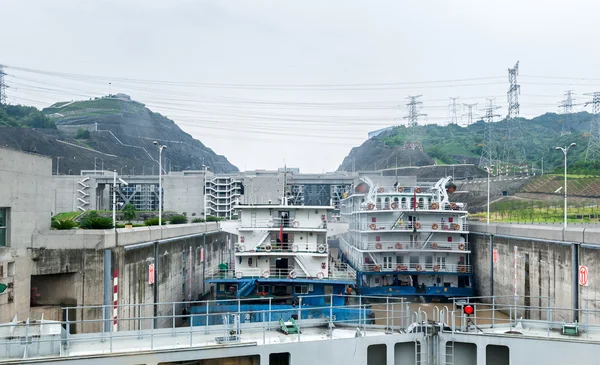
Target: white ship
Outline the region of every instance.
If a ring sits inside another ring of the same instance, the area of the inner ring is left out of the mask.
[[[340,241],[341,260],[350,264],[357,272],[358,287],[363,295],[374,295],[444,297],[467,296],[473,295],[473,283],[468,236],[467,212],[465,204],[449,201],[447,189],[454,189],[450,177],[442,179],[434,184],[419,184],[415,186],[400,186],[389,182],[391,178],[377,177],[364,177],[354,191],[341,202],[341,215],[349,224],[349,232]]]

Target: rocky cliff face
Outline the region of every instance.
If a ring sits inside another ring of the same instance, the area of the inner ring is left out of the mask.
[[[338,167],[338,171],[364,171],[379,170],[389,168],[405,166],[425,166],[435,164],[434,160],[424,152],[417,149],[406,149],[402,146],[389,147],[384,144],[381,137],[377,136],[365,141],[361,146],[352,148],[348,156],[344,158],[342,164]]]
[[[56,123],[58,130],[29,129],[6,127],[0,135],[0,145],[43,154],[54,157],[60,157],[60,174],[67,174],[70,169],[72,174],[78,174],[80,169],[94,169],[94,159],[96,159],[96,168],[100,169],[104,163],[104,169],[121,171],[125,174],[144,174],[158,173],[158,150],[153,144],[155,140],[169,147],[163,151],[163,167],[166,171],[201,170],[203,163],[216,173],[227,173],[240,171],[222,155],[218,155],[212,150],[180,129],[173,121],[148,109],[142,104],[121,96],[114,96],[109,98],[56,104],[42,111]]]

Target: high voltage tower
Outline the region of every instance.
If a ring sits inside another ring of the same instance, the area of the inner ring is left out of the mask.
[[[526,162],[525,144],[523,138],[523,133],[519,119],[520,107],[518,97],[520,93],[520,85],[517,84],[517,79],[519,63],[518,60],[513,69],[508,69],[509,82],[510,84],[507,94],[508,104],[508,112],[506,124],[506,140],[504,144],[503,159],[503,163],[510,164]]]
[[[6,98],[6,89],[5,80],[4,78],[5,74],[3,70],[3,65],[0,64],[0,104],[5,104],[7,103]]]
[[[488,99],[488,104],[485,109],[485,113],[484,120],[486,124],[484,132],[484,138],[482,152],[480,159],[479,166],[480,168],[484,168],[490,166],[494,160],[496,156],[495,149],[495,145],[493,137],[493,124],[494,118],[499,116],[498,114],[494,114],[494,111],[500,108],[500,106],[494,106],[494,99]]]
[[[450,116],[450,124],[458,124],[459,113],[458,108],[459,104],[458,101],[459,97],[450,97],[450,101],[448,109]]]
[[[592,104],[592,108],[593,115],[590,124],[590,133],[587,151],[585,161],[596,161],[600,156],[600,92],[596,92],[589,94],[584,95],[592,95],[592,101],[584,104]]]
[[[565,99],[561,102],[560,107],[564,116],[564,120],[562,126],[561,135],[566,135],[571,133],[570,126],[570,118],[573,111],[573,101],[572,94],[573,90],[569,90],[565,92]]]
[[[412,96],[406,97],[410,102],[406,104],[408,108],[408,115],[403,118],[408,120],[407,126],[408,138],[407,142],[414,143],[418,143],[420,142],[417,129],[419,117],[427,115],[425,114],[419,113],[419,109],[422,102],[416,100],[423,95],[418,95],[416,96]]]
[[[463,115],[463,116],[467,116],[467,126],[472,124],[473,122],[473,107],[477,106],[478,103],[469,104],[463,103],[463,107],[464,106],[468,108],[468,112],[464,114]]]

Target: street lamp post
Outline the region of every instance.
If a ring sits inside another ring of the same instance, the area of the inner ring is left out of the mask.
[[[566,230],[567,226],[567,154],[570,148],[576,146],[576,143],[572,143],[568,146],[562,147],[558,147],[554,148],[557,150],[561,150],[563,152],[564,156],[564,227]]]
[[[494,165],[491,165],[487,167],[487,213],[487,223],[489,226],[490,220],[490,170],[493,169]]]
[[[97,166],[96,161],[97,161],[97,157],[95,157],[94,160],[94,174],[96,175]]]
[[[206,177],[207,172],[208,166],[207,166],[203,164],[202,166],[204,171],[204,200],[204,218],[206,222],[207,214],[207,191],[206,187],[207,181],[207,175]]]
[[[168,146],[162,145],[161,145],[156,141],[152,142],[158,147],[159,153],[159,227],[163,226],[162,225],[162,151]]]
[[[56,169],[57,173],[55,174],[59,175],[59,161],[61,157],[57,157],[57,171]]]

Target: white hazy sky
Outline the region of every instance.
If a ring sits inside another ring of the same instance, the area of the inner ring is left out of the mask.
[[[276,168],[286,164],[306,172],[334,171],[351,149],[364,141],[369,131],[404,122],[406,96],[422,94],[424,123],[445,124],[448,119],[448,97],[460,97],[460,103],[477,103],[480,110],[488,97],[494,97],[502,115],[506,114],[507,69],[520,60],[521,116],[530,117],[548,111],[557,112],[565,90],[575,90],[575,110],[585,110],[583,103],[590,98],[582,94],[600,90],[600,77],[597,23],[600,4],[597,0],[413,1],[354,1],[348,0],[306,1],[256,0],[222,1],[153,1],[3,0],[0,9],[0,19],[4,31],[0,48],[0,64],[6,65],[9,102],[43,107],[62,100],[83,99],[122,91],[175,121],[185,130],[242,169]]]

